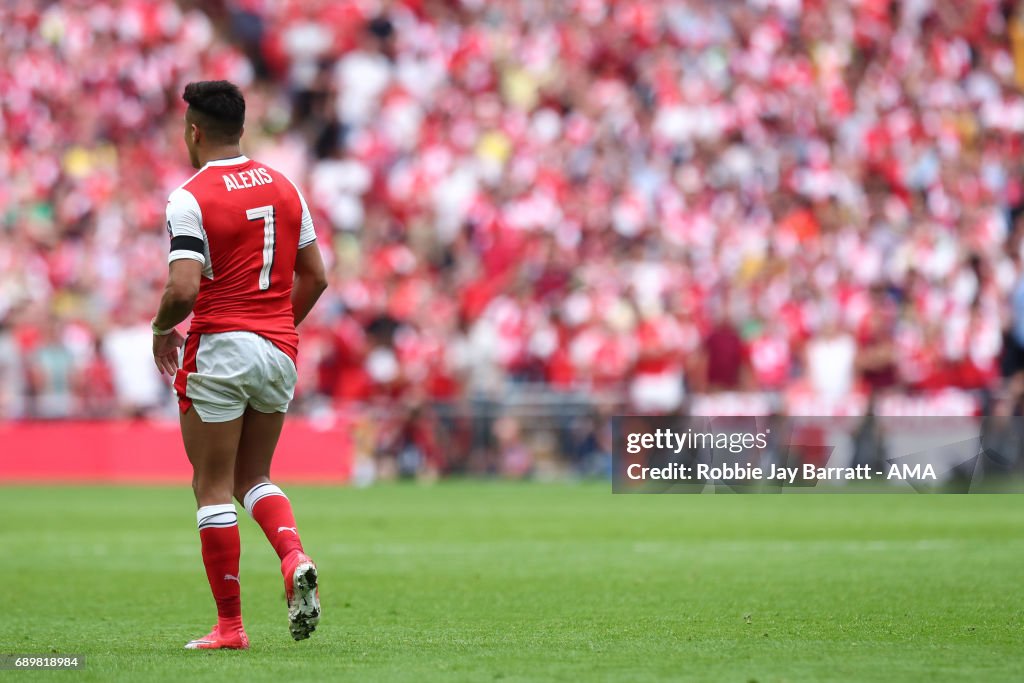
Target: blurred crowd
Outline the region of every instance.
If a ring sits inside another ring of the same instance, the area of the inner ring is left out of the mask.
[[[1023,270],[1019,208],[1024,202],[1024,19],[1014,2],[914,0],[378,0],[74,1],[11,0],[0,7],[0,417],[96,417],[173,410],[169,388],[157,376],[149,354],[149,326],[166,273],[165,196],[191,174],[182,140],[182,85],[191,80],[227,78],[243,87],[249,108],[243,151],[296,179],[310,203],[332,284],[302,331],[298,410],[356,405],[499,401],[511,386],[526,385],[605,396],[638,412],[677,411],[688,395],[727,391],[802,391],[834,401],[857,393],[992,389],[1024,363],[1004,348],[1024,344],[1024,295],[1013,297]]]

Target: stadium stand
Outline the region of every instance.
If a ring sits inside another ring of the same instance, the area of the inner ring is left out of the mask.
[[[862,409],[868,396],[931,397],[966,391],[980,405],[1020,363],[1015,321],[1024,320],[1019,209],[1023,201],[1024,23],[1013,2],[750,0],[746,2],[607,0],[410,0],[349,2],[242,0],[208,3],[11,1],[1,7],[0,131],[0,415],[4,418],[89,418],[172,413],[173,403],[148,358],[149,324],[164,279],[167,244],[162,215],[167,193],[190,175],[181,139],[182,85],[192,79],[228,78],[248,94],[247,153],[301,181],[315,218],[333,284],[303,329],[298,410],[313,415],[356,407],[372,416],[405,405],[392,431],[433,459],[446,450],[423,424],[465,414],[473,443],[516,443],[518,426],[498,419],[512,403],[526,416],[561,410],[572,420],[590,420],[596,403],[655,413],[678,411],[693,397],[746,394]]]

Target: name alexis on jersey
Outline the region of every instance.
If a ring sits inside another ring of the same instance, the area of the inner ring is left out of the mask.
[[[228,191],[254,187],[268,184],[273,182],[273,178],[265,168],[257,168],[252,170],[226,174],[222,176]]]

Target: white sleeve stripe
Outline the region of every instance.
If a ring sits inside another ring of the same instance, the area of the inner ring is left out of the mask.
[[[315,235],[313,238],[306,241],[302,242],[299,243],[299,249],[301,249],[314,243],[317,241]]]
[[[299,241],[299,248],[306,246],[316,239],[316,235],[311,215],[307,202],[296,184],[291,179],[286,177],[296,191],[300,201],[301,209],[301,217]]]
[[[197,200],[193,194],[186,189],[180,188],[172,192],[168,200],[166,215],[171,237],[184,236],[196,237],[205,241],[205,236],[202,225],[202,212]]]
[[[176,250],[170,252],[168,259],[168,263],[182,259],[189,259],[197,261],[205,266],[206,260],[204,255],[194,251],[188,250]]]

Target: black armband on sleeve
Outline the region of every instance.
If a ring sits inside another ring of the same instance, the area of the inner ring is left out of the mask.
[[[172,252],[182,250],[193,251],[204,255],[204,243],[202,239],[192,236],[174,236],[171,240],[170,248]]]

